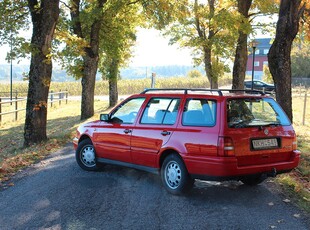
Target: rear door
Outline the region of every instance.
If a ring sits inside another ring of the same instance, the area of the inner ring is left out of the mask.
[[[181,98],[175,97],[152,97],[147,104],[140,119],[137,123],[132,133],[131,146],[131,151],[133,162],[140,165],[151,167],[156,167],[156,162],[157,156],[160,150],[168,141],[176,128],[177,114],[178,114]]]
[[[177,132],[174,133],[174,140],[180,140],[185,149],[184,158],[191,157],[189,158],[193,159],[197,157],[217,156],[217,146],[219,131],[219,121],[217,121],[217,114],[220,114],[216,99],[206,96],[197,96],[191,95],[191,97],[186,99],[182,113],[181,117],[181,121],[179,126]]]
[[[278,104],[272,98],[245,98],[227,99],[227,128],[225,132],[225,136],[229,136],[233,142],[235,154],[238,159],[238,165],[241,166],[265,164],[286,161],[290,159],[293,150],[293,146],[295,139],[295,134],[290,122]]]

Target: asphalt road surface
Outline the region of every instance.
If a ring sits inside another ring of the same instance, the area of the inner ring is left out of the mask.
[[[101,172],[86,172],[79,168],[75,160],[73,147],[69,145],[62,150],[45,160],[19,173],[13,180],[14,185],[0,192],[0,229],[124,229],[233,229],[283,229],[287,230],[310,229],[309,220],[304,214],[290,203],[283,202],[284,197],[279,195],[269,188],[271,183],[267,182],[255,187],[248,187],[238,182],[213,183],[201,181],[196,181],[194,188],[188,196],[174,196],[167,193],[162,186],[158,176],[131,169],[113,166],[105,166]]]

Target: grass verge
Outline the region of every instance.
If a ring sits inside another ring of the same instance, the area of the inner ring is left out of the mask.
[[[23,148],[24,116],[21,116],[19,120],[15,122],[7,122],[0,124],[0,187],[12,186],[13,184],[9,183],[9,179],[17,172],[23,168],[35,163],[61,148],[66,144],[71,141],[75,133],[77,126],[81,123],[80,116],[80,101],[71,101],[67,104],[63,104],[61,107],[57,106],[49,108],[48,115],[47,130],[48,140],[39,144],[31,146],[27,148]],[[108,106],[107,102],[97,100],[95,103],[95,109],[96,115],[91,119],[93,120],[99,117],[98,113],[100,113],[106,110]]]

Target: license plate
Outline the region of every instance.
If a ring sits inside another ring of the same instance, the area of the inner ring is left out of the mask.
[[[271,138],[273,139],[264,139],[252,140],[253,148],[256,149],[260,149],[273,148],[278,147],[278,142],[276,138]]]

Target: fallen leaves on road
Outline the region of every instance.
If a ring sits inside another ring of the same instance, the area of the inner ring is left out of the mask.
[[[2,165],[0,165],[0,182],[8,181],[16,172],[46,157],[51,152],[55,151],[61,147],[64,144],[63,141],[55,139],[51,139],[51,140],[36,145],[30,146],[31,147],[25,149],[18,155],[8,158],[7,158],[2,161]],[[13,186],[14,184],[10,185],[9,183],[8,186]]]

